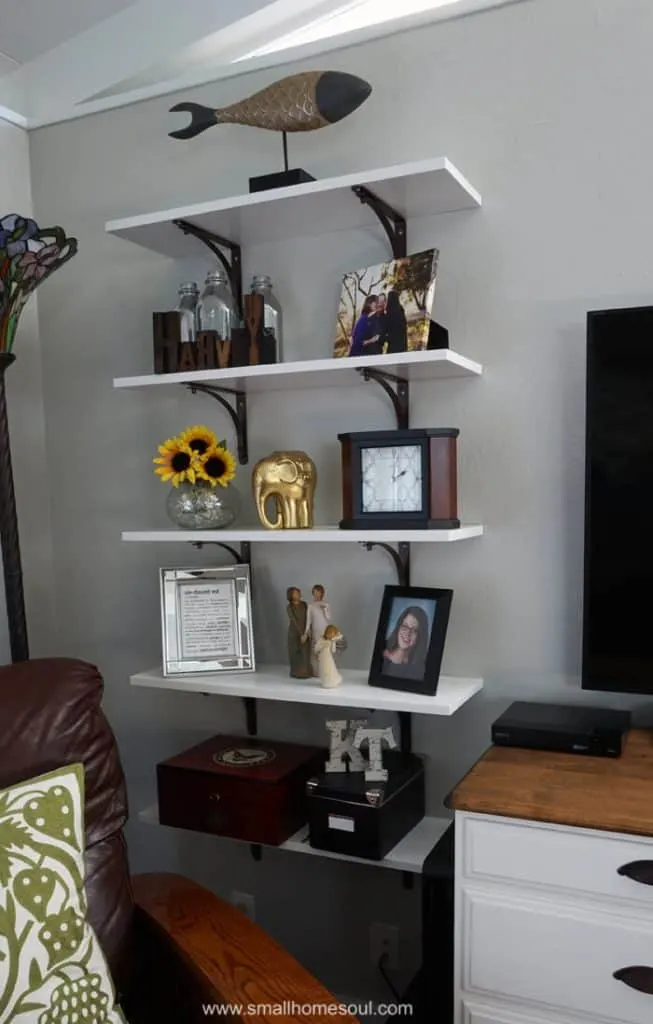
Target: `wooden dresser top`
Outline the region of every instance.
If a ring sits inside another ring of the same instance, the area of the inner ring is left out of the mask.
[[[513,748],[492,747],[460,782],[446,802],[454,810],[502,816],[653,837],[653,731],[631,730],[626,738],[622,756],[618,760]]]

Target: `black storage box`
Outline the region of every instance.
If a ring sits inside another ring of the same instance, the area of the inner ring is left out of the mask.
[[[315,848],[373,860],[381,860],[425,815],[425,783],[423,762],[416,756],[386,750],[383,756],[384,766],[389,772],[388,782],[366,782],[364,773],[323,773],[307,782],[310,845]]]

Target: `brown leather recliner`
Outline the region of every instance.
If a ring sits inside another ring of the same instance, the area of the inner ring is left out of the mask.
[[[47,658],[0,668],[0,789],[71,763],[84,763],[86,784],[86,887],[89,915],[109,962],[119,996],[129,1024],[193,1024],[206,1021],[205,1004],[333,1004],[337,1001],[277,943],[231,906],[189,880],[173,875],[147,875],[130,878],[123,829],[128,817],[125,782],[115,739],[101,708],[103,681],[95,666],[76,660]],[[284,1012],[259,1013],[262,1018],[311,1020],[287,1005]],[[314,1013],[314,1019],[334,1019],[326,1010]],[[354,1018],[338,1015],[339,1019],[350,1024]]]

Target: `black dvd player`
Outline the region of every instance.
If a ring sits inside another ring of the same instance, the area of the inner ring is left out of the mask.
[[[603,708],[544,704],[524,702],[515,702],[492,725],[492,740],[495,745],[564,752],[601,757],[619,757],[622,752],[622,741],[631,724],[631,713]]]

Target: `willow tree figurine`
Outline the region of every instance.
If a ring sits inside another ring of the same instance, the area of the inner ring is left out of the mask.
[[[307,608],[307,625],[304,638],[309,640],[312,654],[312,665],[314,673],[318,675],[315,651],[317,642],[322,638],[331,618],[330,606],[326,598],[326,589],[322,584],[317,584],[312,587],[312,599]]]
[[[312,677],[311,656],[311,646],[307,632],[307,624],[308,612],[306,602],[302,600],[301,591],[296,587],[289,587],[287,591],[288,637],[288,654],[291,678],[307,679]]]
[[[323,688],[338,688],[342,682],[342,676],[339,671],[336,663],[335,656],[338,650],[338,642],[342,637],[340,630],[335,624],[329,624],[326,629],[323,636],[317,643],[315,647],[315,655],[317,660],[320,683]]]

